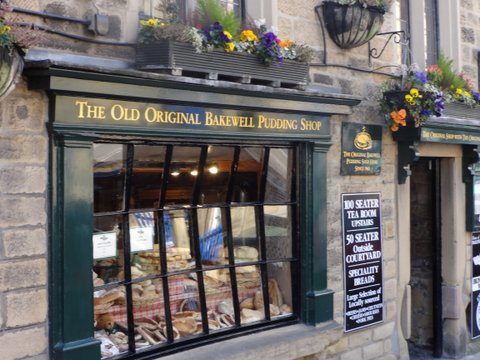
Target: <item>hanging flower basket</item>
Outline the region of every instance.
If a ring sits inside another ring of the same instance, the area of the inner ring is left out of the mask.
[[[327,31],[329,35],[336,45],[343,49],[351,49],[363,45],[372,39],[379,31],[383,23],[385,11],[375,6],[369,6],[365,7],[358,3],[351,5],[345,5],[329,1],[323,2],[323,17]]]
[[[176,75],[199,77],[214,80],[226,80],[235,81],[247,84],[259,84],[277,87],[287,87],[304,88],[308,81],[309,65],[305,63],[287,60],[269,65],[262,64],[255,55],[236,52],[226,52],[220,49],[209,52],[197,53],[191,44],[164,40],[151,44],[137,44],[136,55],[136,69],[153,72],[164,72]]]
[[[10,53],[6,48],[0,48],[0,101],[4,98],[14,89],[16,85],[19,81],[23,70],[24,62],[22,57],[17,50],[14,50]]]

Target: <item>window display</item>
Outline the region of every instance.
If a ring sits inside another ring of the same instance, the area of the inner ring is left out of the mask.
[[[298,230],[295,223],[297,208],[295,183],[296,165],[296,147],[259,145],[146,144],[94,143],[94,233],[92,237],[94,248],[92,276],[94,288],[94,336],[101,341],[102,358],[127,355],[175,346],[185,340],[208,338],[210,334],[238,332],[296,318],[294,295],[298,282],[291,277],[298,273]]]

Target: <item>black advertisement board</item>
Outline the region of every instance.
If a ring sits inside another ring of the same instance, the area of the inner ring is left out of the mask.
[[[472,235],[472,275],[471,304],[471,335],[473,339],[480,337],[480,232],[473,232]]]
[[[381,153],[382,141],[382,127],[377,125],[365,125],[353,123],[344,123],[342,125],[342,139],[341,162],[341,175],[379,175],[381,170],[381,163],[382,157]]]
[[[342,194],[343,254],[344,252],[345,311],[344,327],[346,332],[362,328],[383,322],[383,266],[380,193],[352,193],[350,194]]]

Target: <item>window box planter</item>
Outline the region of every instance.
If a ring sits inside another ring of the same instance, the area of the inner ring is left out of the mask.
[[[355,48],[364,44],[371,40],[380,30],[384,20],[384,11],[377,7],[372,6],[364,7],[357,3],[353,5],[343,5],[335,2],[327,1],[323,3],[323,17],[327,31],[329,35],[336,45],[343,49]]]
[[[172,75],[201,77],[213,80],[226,80],[235,81],[247,84],[259,84],[277,87],[289,87],[304,88],[308,81],[309,66],[305,63],[285,60],[281,63],[276,63],[268,66],[261,63],[255,55],[235,52],[229,53],[219,50],[202,53],[197,53],[191,44],[169,41],[165,41],[147,45],[141,44],[137,45],[136,60],[137,69],[146,71],[171,73]]]
[[[460,103],[447,103],[444,110],[443,117],[470,120],[476,120],[480,122],[480,106],[473,107]]]
[[[8,50],[4,48],[0,48],[0,100],[6,97],[15,87],[19,80],[20,80],[24,65],[23,57],[15,50],[10,54]]]

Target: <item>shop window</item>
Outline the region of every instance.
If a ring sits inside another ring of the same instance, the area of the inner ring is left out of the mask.
[[[296,169],[296,147],[247,145],[161,144],[95,143],[94,148],[94,223],[93,246],[94,317],[95,337],[101,341],[102,358],[138,356],[198,342],[295,320],[299,312],[293,294],[298,293],[298,247]]]
[[[185,21],[189,21],[194,20],[198,2],[197,0],[145,0],[143,5],[145,14],[160,18],[170,18],[173,12],[175,12],[179,18]],[[239,19],[244,19],[245,7],[244,0],[219,0],[220,3],[226,11],[234,13]]]

